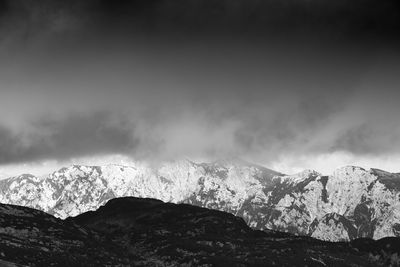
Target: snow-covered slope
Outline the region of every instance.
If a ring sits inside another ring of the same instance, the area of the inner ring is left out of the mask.
[[[0,202],[31,207],[42,210],[61,218],[77,215],[87,211],[96,209],[112,198],[127,196],[155,198],[167,202],[186,203],[229,212],[244,218],[249,225],[257,229],[272,229],[334,241],[354,239],[358,237],[370,237],[376,239],[388,236],[400,236],[400,174],[394,174],[374,169],[367,170],[357,167],[346,167],[338,169],[330,176],[324,176],[314,171],[308,170],[295,175],[286,176],[265,168],[238,160],[220,161],[209,163],[197,163],[187,160],[163,163],[156,168],[144,163],[138,162],[131,166],[108,165],[104,166],[73,166],[59,170],[45,177],[38,178],[31,175],[23,175],[0,181]]]
[[[138,163],[132,166],[109,165],[103,166],[80,166],[76,165],[61,169],[45,177],[41,178],[26,174],[0,181],[0,202],[20,205],[40,209],[62,218],[70,216],[75,216],[89,210],[94,210],[112,198],[125,196],[150,197],[169,202],[185,202],[198,192],[203,191],[211,192],[215,186],[221,187],[215,194],[218,200],[229,200],[229,204],[223,205],[236,211],[244,199],[263,188],[263,184],[269,184],[273,177],[280,173],[257,166],[237,161],[227,161],[208,164],[198,164],[188,160],[164,163],[156,168],[144,163]]]

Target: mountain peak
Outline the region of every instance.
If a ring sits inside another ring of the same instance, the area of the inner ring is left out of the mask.
[[[341,237],[352,239],[359,235],[354,227],[361,227],[360,237],[380,238],[387,236],[400,235],[400,213],[398,209],[400,186],[400,180],[398,175],[374,169],[368,170],[354,166],[347,166],[337,169],[331,176],[323,176],[315,170],[305,170],[297,174],[283,176],[273,171],[237,158],[229,158],[210,163],[198,163],[188,160],[168,162],[155,166],[140,162],[132,166],[123,166],[114,164],[98,166],[72,165],[47,176],[38,178],[28,175],[2,181],[0,185],[0,202],[36,208],[61,218],[78,215],[84,212],[97,209],[111,199],[121,197],[155,198],[166,202],[191,204],[203,207],[226,211],[244,218],[248,224],[257,229],[283,230],[302,235],[322,235],[314,231],[325,229],[339,230]],[[343,230],[325,223],[317,224],[329,213],[336,213],[351,221],[357,218],[356,224]],[[334,241],[337,235],[326,235]],[[312,225],[321,226],[313,230]]]
[[[250,163],[238,157],[226,157],[228,158],[224,158],[216,160],[213,162],[211,163],[218,165],[250,165]]]
[[[306,177],[313,176],[319,176],[323,175],[315,170],[311,169],[306,169],[296,175],[300,176],[304,176]]]
[[[16,178],[21,178],[25,179],[34,178],[37,176],[27,173],[23,174],[20,175],[15,177]]]
[[[353,172],[358,171],[365,171],[367,170],[363,168],[358,166],[351,165],[347,165],[345,166],[344,166],[340,168],[339,168],[336,170],[343,171]]]
[[[282,176],[281,178],[283,181],[287,181],[293,183],[299,183],[308,179],[308,178],[320,176],[323,175],[318,172],[314,170],[308,169],[304,170],[302,172],[291,175]]]
[[[361,167],[349,165],[337,169],[333,172],[332,176],[339,177],[346,177],[350,175],[363,175],[370,174],[370,172],[365,169]]]

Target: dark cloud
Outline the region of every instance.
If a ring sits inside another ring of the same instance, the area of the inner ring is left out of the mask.
[[[359,125],[357,124],[345,129],[341,134],[340,132],[331,143],[331,145],[328,151],[346,151],[358,156],[363,155],[375,156],[378,155],[388,155],[396,153],[400,150],[400,129],[396,126],[388,126],[378,122],[369,121]]]
[[[399,1],[356,0],[352,1],[290,0],[281,1],[275,0],[138,0],[126,1],[104,0],[67,1],[49,0],[0,0],[0,58],[0,107],[1,119],[0,140],[1,164],[44,159],[67,159],[71,157],[112,153],[120,153],[149,158],[173,158],[191,156],[210,157],[239,156],[265,163],[287,155],[315,155],[345,151],[355,155],[374,154],[394,154],[399,148],[398,111],[400,64],[397,42],[399,26]],[[125,114],[122,118],[111,114]]]
[[[114,153],[131,153],[139,141],[135,139],[133,127],[126,121],[110,114],[106,112],[99,112],[91,114],[76,114],[70,115],[64,118],[54,119],[47,118],[33,122],[22,132],[15,132],[5,127],[0,128],[0,164],[30,161],[35,161],[43,159],[55,159],[60,160],[80,156]]]
[[[331,148],[332,151],[342,150],[351,152],[357,154],[362,154],[374,152],[375,153],[381,152],[388,151],[389,144],[383,147],[380,146],[382,139],[387,137],[380,136],[376,133],[376,129],[371,129],[371,127],[366,124],[361,124],[363,125],[358,125],[346,130],[342,135],[338,136],[337,141],[336,139]],[[398,144],[391,144],[392,147]]]
[[[43,0],[35,1],[13,0],[6,1],[2,0],[3,6],[9,6],[6,13],[10,14],[9,18],[16,26],[16,18],[23,23],[25,30],[32,32],[49,29],[70,29],[73,24],[80,24],[75,30],[93,34],[110,34],[121,37],[131,34],[144,33],[166,33],[166,39],[175,33],[183,37],[202,35],[219,36],[223,38],[233,34],[237,37],[244,38],[251,36],[264,38],[272,33],[281,37],[290,33],[298,37],[315,35],[333,38],[339,37],[352,39],[365,38],[371,39],[375,38],[396,39],[400,23],[399,13],[400,9],[398,1],[390,0],[383,2],[376,0],[330,1],[306,0],[286,0],[282,1],[272,0],[261,1],[257,0],[177,0],[173,1],[165,0],[89,0],[79,1]]]
[[[6,0],[1,0],[0,3],[0,19],[8,10],[8,1]]]
[[[325,31],[331,32],[363,35],[368,33],[385,34],[394,34],[400,24],[398,15],[399,5],[397,1],[388,1],[384,3],[374,0],[358,0],[348,1],[344,0],[334,1],[323,1],[313,0],[309,1],[289,0],[280,1],[272,0],[263,1],[255,0],[250,1],[242,0],[211,0],[207,1],[201,0],[180,0],[176,1],[160,0],[149,0],[122,1],[103,0],[94,2],[96,7],[94,10],[105,16],[101,18],[108,18],[107,22],[122,22],[127,26],[128,22],[148,30],[190,31],[225,32],[259,32],[274,31],[278,32],[297,31],[304,34],[308,31],[317,31],[321,33]]]

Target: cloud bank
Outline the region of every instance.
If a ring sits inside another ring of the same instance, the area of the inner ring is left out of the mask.
[[[160,1],[99,1],[9,1],[1,0],[0,8],[0,164],[13,164],[46,160],[67,161],[72,158],[110,154],[123,154],[145,160],[161,160],[188,157],[209,159],[236,156],[267,165],[284,166],[326,161],[330,164],[366,162],[366,158],[382,162],[400,152],[399,94],[400,56],[396,38],[399,23],[397,2],[361,1],[267,1]]]
[[[120,153],[129,152],[136,146],[136,141],[133,133],[134,128],[125,121],[122,121],[114,117],[112,120],[110,114],[103,112],[98,112],[91,114],[73,114],[56,120],[51,118],[46,118],[30,123],[27,127],[25,131],[15,132],[5,127],[0,127],[0,162],[4,164],[54,159],[59,160],[64,160],[75,156],[104,154],[120,152]]]

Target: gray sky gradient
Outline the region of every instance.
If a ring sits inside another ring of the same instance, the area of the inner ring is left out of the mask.
[[[285,6],[271,0],[261,4],[257,1],[213,2],[208,6],[201,1],[188,1],[184,6],[168,1],[132,1],[128,4],[115,5],[110,1],[72,1],[66,4],[61,1],[0,1],[0,86],[0,164],[15,164],[45,160],[67,160],[71,158],[119,153],[142,159],[160,160],[187,157],[214,158],[236,156],[267,165],[281,163],[286,166],[300,156],[311,160],[327,155],[341,153],[352,156],[352,162],[368,157],[379,160],[400,154],[400,90],[400,55],[394,33],[398,26],[398,18],[393,10],[397,5],[390,2],[384,8],[376,1],[366,1],[361,12],[356,12],[361,1],[318,4],[314,1],[287,1]],[[263,10],[271,16],[264,16]]]

